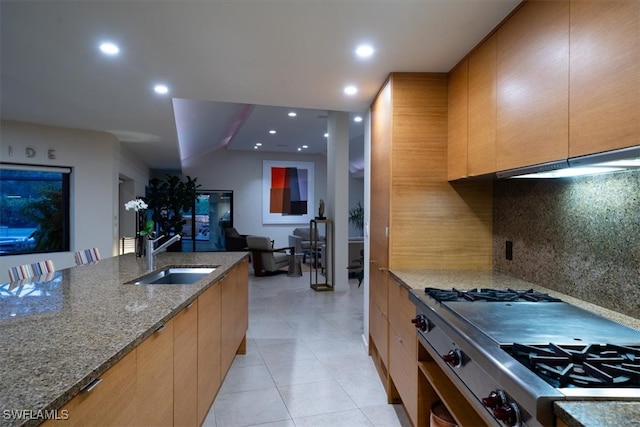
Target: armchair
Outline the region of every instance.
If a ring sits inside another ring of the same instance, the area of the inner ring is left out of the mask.
[[[280,272],[282,268],[289,266],[292,259],[295,259],[295,251],[294,247],[286,247],[274,249],[272,242],[268,237],[254,236],[249,235],[246,238],[248,248],[251,254],[254,271],[255,276],[259,277],[269,274]]]
[[[234,227],[224,227],[225,241],[225,247],[226,251],[243,251],[247,250],[247,235],[243,235],[238,233]]]
[[[288,236],[289,242],[289,246],[295,247],[296,253],[303,255],[303,263],[306,263],[306,259],[307,255],[310,255],[311,243],[310,228],[309,227],[305,228],[295,228],[292,234]],[[318,239],[319,242],[324,242],[326,237],[319,234]]]

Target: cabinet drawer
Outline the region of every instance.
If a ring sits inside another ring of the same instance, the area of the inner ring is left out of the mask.
[[[416,310],[415,305],[408,299],[408,290],[396,280],[391,277],[389,287],[389,312],[390,340],[395,340],[401,344],[407,353],[417,359],[417,333],[415,328],[411,321],[416,315]]]
[[[370,298],[374,301],[385,317],[388,317],[388,275],[386,271],[380,269],[380,267],[374,262],[370,262]]]
[[[389,373],[405,408],[414,426],[418,426],[418,369],[416,356],[405,351],[406,347],[398,340],[397,336],[390,330],[389,345]]]
[[[380,308],[373,301],[370,305],[370,325],[369,330],[370,336],[379,352],[379,356],[385,366],[388,366],[388,323],[387,319]]]

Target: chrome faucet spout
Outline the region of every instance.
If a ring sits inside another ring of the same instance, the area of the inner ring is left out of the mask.
[[[146,256],[146,262],[147,270],[151,271],[155,269],[154,256],[159,253],[165,251],[168,246],[182,239],[180,234],[176,234],[157,248],[154,248],[155,243],[164,237],[163,235],[155,239],[147,239]]]

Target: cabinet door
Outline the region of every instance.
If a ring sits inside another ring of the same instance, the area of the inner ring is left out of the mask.
[[[249,305],[248,296],[248,259],[244,259],[236,268],[236,288],[235,311],[235,334],[239,347],[236,348],[238,354],[246,354],[246,335],[248,328]]]
[[[174,426],[193,427],[198,426],[197,413],[197,320],[197,299],[176,315],[173,320],[174,326]]]
[[[406,410],[414,425],[425,425],[425,414],[419,413],[418,388],[417,341],[417,334],[411,322],[416,313],[415,306],[409,301],[407,289],[393,279],[390,279],[389,290],[389,373]]]
[[[486,40],[469,56],[468,97],[468,134],[467,157],[467,176],[476,176],[496,172],[496,39],[495,34]]]
[[[568,96],[569,0],[554,1],[528,1],[497,30],[497,170],[504,170],[566,158],[568,154]]]
[[[388,267],[388,241],[389,207],[390,169],[390,154],[392,114],[391,97],[391,83],[387,82],[381,90],[371,107],[371,167],[370,224],[370,258],[383,267]]]
[[[569,156],[577,156],[637,145],[640,141],[640,0],[603,1],[599,0],[571,1],[570,54],[570,134]]]
[[[144,341],[137,348],[137,426],[173,426],[173,319],[166,323]]]
[[[234,358],[239,344],[236,334],[237,329],[234,321],[236,316],[236,268],[230,270],[224,279],[220,282],[221,290],[221,308],[222,312],[221,335],[221,376],[224,377]]]
[[[221,383],[220,335],[221,325],[221,285],[217,283],[206,290],[203,294],[198,297],[198,382],[198,425],[204,421]]]
[[[468,90],[469,64],[466,59],[450,72],[448,82],[448,165],[447,174],[448,180],[454,180],[468,176],[467,165],[468,125]]]
[[[101,381],[94,387],[86,389],[73,398],[58,411],[59,418],[68,413],[68,419],[48,420],[44,422],[43,426],[77,427],[94,426],[118,426],[131,425],[135,417],[136,375],[136,348],[99,377]]]

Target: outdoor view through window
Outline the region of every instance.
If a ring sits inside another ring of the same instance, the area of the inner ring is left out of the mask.
[[[69,251],[69,187],[70,169],[35,167],[1,164],[0,172],[0,255],[65,251]]]

